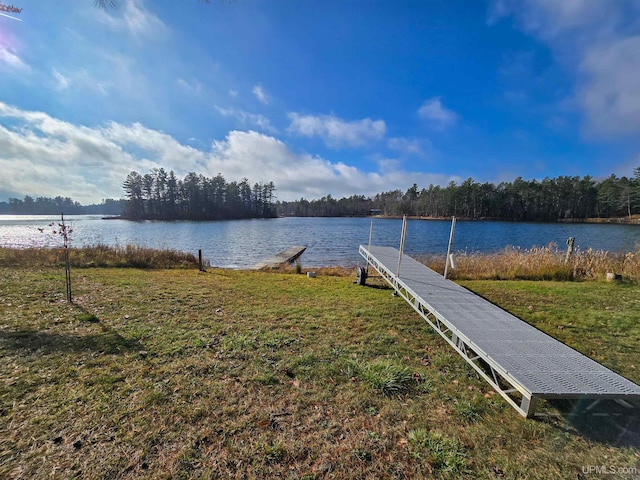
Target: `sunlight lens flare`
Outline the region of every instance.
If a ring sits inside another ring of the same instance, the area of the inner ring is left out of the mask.
[[[18,18],[14,17],[4,13],[0,12],[0,16],[6,17],[11,19],[16,20],[21,22],[22,20]]]

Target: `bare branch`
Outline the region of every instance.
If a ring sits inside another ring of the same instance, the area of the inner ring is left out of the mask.
[[[7,5],[1,2],[0,3],[0,11],[2,12],[6,12],[10,13],[19,14],[21,13],[23,9],[12,5]]]

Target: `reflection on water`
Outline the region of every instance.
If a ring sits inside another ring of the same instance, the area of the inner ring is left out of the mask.
[[[304,245],[308,247],[301,259],[304,266],[355,265],[361,261],[358,251],[358,245],[368,243],[370,218],[291,218],[206,222],[177,221],[173,222],[151,221],[104,220],[99,216],[66,216],[73,229],[72,239],[75,246],[102,244],[122,246],[132,244],[149,247],[174,249],[196,253],[200,249],[212,265],[236,268],[248,267],[292,245]],[[636,250],[640,245],[640,227],[636,225],[558,224],[458,221],[453,247],[454,251],[481,252],[494,252],[509,246],[528,248],[554,243],[563,250],[568,237],[576,237],[576,247],[584,250],[590,248],[615,252]],[[0,245],[20,248],[61,245],[61,241],[47,227],[50,222],[58,223],[60,219],[54,216],[0,216]],[[451,222],[410,220],[408,224],[405,252],[411,255],[445,254]],[[399,246],[401,219],[374,219],[373,244]],[[46,228],[42,234],[37,228]]]

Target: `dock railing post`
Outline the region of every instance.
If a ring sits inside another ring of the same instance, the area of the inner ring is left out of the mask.
[[[404,249],[405,242],[406,236],[407,216],[403,214],[403,220],[401,234],[400,248],[399,253],[397,269],[396,276],[398,279],[400,276],[400,270],[402,257]]]
[[[370,228],[368,246],[368,255],[370,255],[373,231],[373,218],[370,223]],[[368,276],[369,268],[369,262],[367,258],[366,272]]]
[[[454,236],[456,221],[455,215],[454,217],[453,215],[452,220],[450,235],[445,262],[445,266],[444,277],[446,280],[448,273],[449,268],[451,261],[451,252],[452,244]]]

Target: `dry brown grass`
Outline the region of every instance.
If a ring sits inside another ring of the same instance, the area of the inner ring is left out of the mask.
[[[466,253],[456,254],[457,268],[449,271],[449,279],[478,280],[486,279],[503,280],[599,280],[604,279],[608,272],[622,275],[624,280],[636,283],[640,281],[640,251],[625,253],[613,253],[605,251],[588,249],[575,251],[567,263],[566,253],[558,249],[554,244],[544,247],[535,247],[530,249],[508,248],[496,254]],[[444,257],[428,257],[420,259],[431,268],[442,273],[444,269]]]
[[[622,276],[623,280],[635,283],[640,282],[640,252],[616,253],[598,250],[577,250],[566,263],[564,253],[555,244],[544,247],[525,249],[510,247],[496,254],[468,253],[456,253],[457,269],[449,271],[449,278],[456,280],[480,280],[484,279],[505,280],[603,280],[609,271]],[[192,254],[173,250],[159,250],[129,245],[122,247],[111,247],[104,244],[79,248],[72,248],[70,252],[71,265],[75,268],[107,267],[162,268],[196,268],[199,260]],[[0,266],[10,267],[17,266],[41,267],[50,266],[61,266],[65,263],[63,249],[47,249],[43,248],[21,249],[0,248]],[[273,270],[265,270],[274,273],[306,273],[311,271],[324,276],[349,276],[354,274],[353,267],[335,266],[303,268],[296,263]],[[444,273],[445,260],[442,256],[418,257],[418,259],[436,271]]]
[[[106,267],[161,268],[191,268],[199,266],[197,258],[192,254],[170,249],[161,250],[131,245],[113,247],[100,244],[96,245],[69,249],[71,266],[75,268]],[[20,266],[39,267],[55,265],[60,266],[64,265],[64,250],[60,248],[40,248],[14,249],[0,247],[0,266],[11,267]]]

